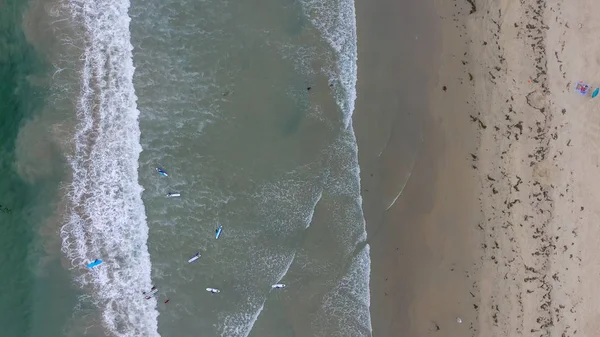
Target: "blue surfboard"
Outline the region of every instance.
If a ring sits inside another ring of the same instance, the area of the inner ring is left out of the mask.
[[[219,226],[216,230],[216,234],[215,238],[218,239],[220,236],[222,232],[223,227],[221,226]]]
[[[157,166],[156,170],[159,174],[165,177],[169,176],[168,175],[166,171],[165,172],[162,168],[158,168]]]
[[[103,261],[99,259],[97,259],[87,265],[87,268],[92,268],[101,264],[102,264]]]
[[[596,88],[593,92],[591,97],[594,98],[600,93],[600,88]]]

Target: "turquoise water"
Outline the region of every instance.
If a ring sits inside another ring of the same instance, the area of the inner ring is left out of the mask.
[[[45,76],[46,65],[43,59],[28,42],[22,29],[22,18],[28,2],[8,0],[0,2],[0,99],[0,203],[2,207],[0,211],[0,319],[1,335],[8,337],[37,336],[60,336],[74,305],[74,293],[69,289],[70,279],[56,258],[51,258],[41,231],[46,220],[53,211],[53,202],[60,178],[59,174],[54,173],[33,181],[21,170],[20,153],[29,151],[36,152],[34,143],[28,143],[22,131],[41,112],[47,92],[46,87],[35,83],[35,79]]]
[[[40,63],[32,47],[25,41],[25,37],[20,28],[22,11],[25,4],[19,1],[2,1],[0,15],[0,77],[2,81],[0,88],[0,173],[0,203],[3,207],[0,217],[0,325],[5,336],[23,336],[29,333],[32,319],[33,293],[36,281],[33,269],[35,256],[34,250],[34,222],[28,214],[36,201],[32,200],[36,189],[27,185],[16,173],[13,166],[15,159],[15,144],[20,127],[26,118],[30,118],[39,106],[39,89],[34,88],[27,82],[27,76],[35,72]]]

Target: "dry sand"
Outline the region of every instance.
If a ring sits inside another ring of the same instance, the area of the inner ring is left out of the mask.
[[[471,118],[481,131],[478,158],[474,161],[481,186],[480,197],[483,217],[480,231],[484,234],[479,281],[477,288],[480,298],[477,323],[474,328],[480,335],[591,336],[598,332],[597,301],[600,291],[595,289],[600,275],[598,248],[598,222],[600,189],[597,182],[600,121],[599,98],[582,97],[573,92],[575,82],[581,78],[594,86],[600,86],[600,45],[594,37],[600,17],[593,1],[505,1],[478,2],[475,12],[467,17],[465,29],[469,38],[469,68],[473,78]]]
[[[375,17],[368,7],[383,7],[379,27],[393,8],[402,8],[403,4],[385,4],[393,1],[357,2],[359,30],[359,96],[355,118],[362,172],[363,196],[373,260],[371,289],[374,336],[595,336],[600,329],[600,179],[600,98],[583,97],[573,92],[578,79],[600,87],[600,43],[595,37],[600,27],[600,11],[594,1],[494,0],[436,1],[437,20],[427,21],[439,34],[440,48],[430,64],[437,71],[425,81],[431,89],[421,96],[430,102],[425,106],[394,101],[392,95],[377,95],[364,89],[380,78],[384,85],[393,82],[377,63],[386,47],[392,53],[406,47],[405,31],[399,35],[398,45],[385,47],[385,43],[360,44],[367,38],[374,39],[377,29],[365,27]],[[414,152],[394,135],[408,128],[389,116],[407,114],[407,109],[421,115],[411,127],[421,129],[421,142],[409,137]],[[404,70],[410,77],[421,73],[424,53],[419,49],[403,65],[388,70]],[[435,37],[428,37],[423,44],[438,45]],[[373,99],[392,100],[395,104],[374,103]],[[415,35],[421,33],[419,26],[408,29]],[[401,101],[404,87],[395,86]],[[401,190],[400,197],[389,207]]]

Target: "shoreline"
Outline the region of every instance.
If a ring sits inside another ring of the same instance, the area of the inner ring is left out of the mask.
[[[407,33],[381,38],[370,25],[380,26],[365,8],[376,5],[357,4],[359,19],[359,99],[355,115],[365,212],[372,258],[371,303],[374,336],[426,336],[431,334],[484,336],[547,335],[592,335],[600,326],[595,318],[598,305],[594,300],[600,293],[594,288],[600,269],[600,262],[595,248],[600,240],[600,230],[595,224],[600,217],[596,204],[600,201],[600,185],[595,178],[600,171],[600,109],[596,100],[573,93],[575,82],[582,79],[593,87],[600,87],[600,45],[592,41],[598,25],[591,1],[585,0],[575,6],[562,1],[485,1],[450,4],[434,0],[438,17],[431,22],[439,25],[439,60],[428,84],[427,103],[416,106],[397,101],[406,95],[405,87],[390,80],[399,97],[379,95],[363,87],[384,67],[375,61],[386,48],[410,50],[413,46],[401,37]],[[385,150],[399,154],[395,161],[387,161],[377,153],[387,126],[401,130],[386,114],[368,114],[373,108],[403,117],[407,110],[393,109],[377,100],[395,101],[395,107],[409,106],[422,113],[423,130],[423,139],[412,158],[409,146],[398,143],[385,143]],[[413,79],[418,72],[419,54],[416,50],[412,62],[400,62],[388,71],[406,71]],[[398,191],[401,181],[409,181],[390,210],[384,208],[393,190]],[[381,39],[388,43],[370,43],[368,48],[360,48],[364,39]],[[406,162],[413,161],[415,167],[408,171]],[[438,45],[432,38],[428,43]]]
[[[438,302],[436,312],[427,310],[441,291],[464,286],[451,269],[466,268],[470,261],[461,262],[463,251],[454,252],[451,243],[464,241],[457,230],[447,234],[441,224],[452,225],[462,217],[453,213],[453,208],[470,211],[462,197],[442,204],[445,194],[460,186],[447,172],[461,172],[453,166],[457,163],[446,157],[456,154],[446,145],[447,131],[430,106],[430,101],[439,101],[437,90],[422,90],[434,87],[437,80],[436,70],[444,60],[439,57],[442,43],[433,1],[416,4],[400,4],[381,0],[376,3],[357,2],[359,58],[358,97],[354,120],[359,149],[363,203],[371,252],[371,315],[374,336],[412,336],[433,332],[438,327],[445,329],[456,318],[455,313],[445,318],[443,313],[453,311],[451,304]],[[433,279],[444,280],[452,279],[450,283],[428,282]],[[448,254],[454,258],[450,262],[442,257]],[[466,121],[460,126],[468,130]],[[453,221],[444,221],[444,217],[450,217]]]

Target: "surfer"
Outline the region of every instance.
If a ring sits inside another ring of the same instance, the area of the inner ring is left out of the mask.
[[[180,197],[180,193],[169,193],[168,192],[167,197]]]
[[[148,293],[147,294],[144,290],[142,293],[144,295],[148,295],[144,298],[147,300],[153,297],[158,291],[158,290],[155,285],[150,289],[152,290]]]
[[[188,263],[191,263],[197,260],[201,256],[198,251],[195,255],[188,260]]]
[[[87,268],[93,268],[103,263],[103,261],[99,259],[97,259],[87,265]]]
[[[157,290],[156,286],[154,286],[152,287],[150,292],[155,292],[155,289],[157,292]],[[142,294],[146,294],[145,290],[144,292],[143,290]]]
[[[218,239],[220,236],[222,232],[223,228],[223,226],[219,226],[216,230],[216,234],[215,238]]]
[[[214,288],[206,288],[206,291],[213,293],[213,294],[221,292],[219,291],[221,290]]]
[[[285,288],[286,285],[284,284],[276,284],[272,285],[273,290],[274,289],[278,289]]]
[[[157,167],[156,170],[159,174],[165,177],[169,176],[168,175],[162,168]]]

